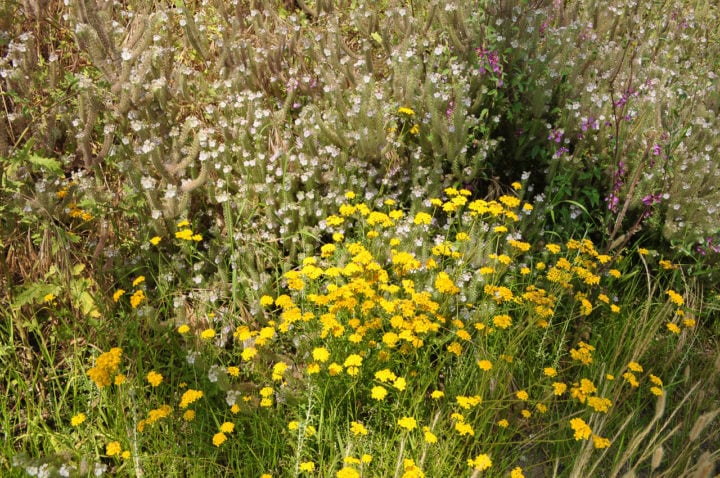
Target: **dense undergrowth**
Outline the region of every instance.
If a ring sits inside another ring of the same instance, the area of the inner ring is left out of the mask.
[[[0,8],[1,98],[5,116],[0,119],[2,324],[0,402],[3,476],[464,476],[715,476],[719,455],[718,398],[718,208],[718,6],[706,1],[518,2],[207,1],[162,3],[73,0],[65,2],[5,2]]]

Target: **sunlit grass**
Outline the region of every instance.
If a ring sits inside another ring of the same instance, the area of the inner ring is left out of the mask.
[[[667,268],[652,270],[637,251],[601,255],[587,238],[560,244],[529,244],[516,232],[532,206],[509,194],[492,201],[472,199],[469,191],[449,188],[440,198],[429,198],[427,208],[410,213],[390,200],[373,209],[350,192],[336,214],[328,217],[317,251],[279,278],[277,293],[263,296],[253,316],[225,317],[213,312],[165,326],[153,325],[155,338],[145,339],[142,327],[116,333],[117,343],[99,355],[81,346],[69,355],[61,376],[55,349],[40,341],[41,359],[57,365],[51,374],[37,362],[33,374],[24,376],[17,354],[12,377],[22,387],[13,406],[26,412],[26,422],[8,423],[27,454],[15,456],[15,465],[32,474],[45,464],[48,470],[103,470],[111,474],[214,473],[283,476],[441,476],[548,474],[554,469],[575,476],[605,467],[620,471],[647,461],[647,446],[659,446],[679,431],[654,424],[673,423],[674,389],[682,390],[677,364],[658,360],[657,352],[694,337],[696,326],[689,291],[677,291]],[[153,310],[153,293],[143,276],[131,278],[124,294],[113,294],[116,317],[143,321],[139,311]],[[4,420],[18,420],[21,414],[5,409]],[[194,241],[191,234],[159,241]]]

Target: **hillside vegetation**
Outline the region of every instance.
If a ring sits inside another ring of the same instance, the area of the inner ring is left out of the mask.
[[[268,1],[10,0],[0,4],[0,277],[0,472],[1,476],[384,477],[714,477],[720,460],[720,284],[717,268],[720,251],[720,89],[720,8],[714,0],[608,1],[272,0]]]

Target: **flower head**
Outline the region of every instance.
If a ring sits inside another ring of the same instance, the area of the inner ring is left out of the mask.
[[[570,420],[570,425],[574,432],[574,436],[575,440],[580,440],[589,439],[592,433],[592,431],[585,421],[581,418],[574,418]]]
[[[403,417],[399,419],[398,420],[398,426],[399,426],[404,429],[410,431],[416,428],[417,426],[417,421],[412,417]]]
[[[72,417],[70,422],[72,427],[76,427],[85,422],[87,417],[84,413],[78,413]]]
[[[468,459],[468,465],[472,468],[476,470],[483,471],[488,469],[492,466],[492,462],[490,457],[486,454],[481,454],[472,459]]]
[[[227,439],[227,437],[224,433],[220,432],[219,432],[214,435],[212,440],[213,444],[217,447],[221,446]]]
[[[163,379],[162,375],[154,371],[150,371],[147,375],[146,378],[149,383],[154,387],[158,386],[162,383]]]

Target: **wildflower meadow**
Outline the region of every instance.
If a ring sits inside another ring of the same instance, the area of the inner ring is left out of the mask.
[[[0,267],[0,475],[11,477],[420,477],[716,477],[720,471],[720,188],[720,81],[720,6],[709,0],[634,1],[242,0],[178,0],[170,2],[84,0],[8,1],[0,4]]]

